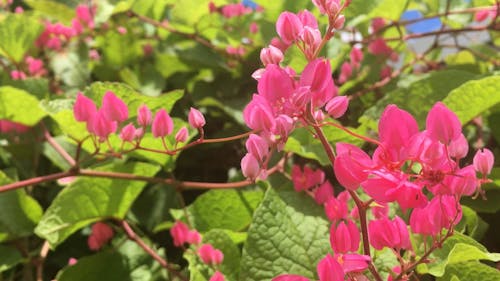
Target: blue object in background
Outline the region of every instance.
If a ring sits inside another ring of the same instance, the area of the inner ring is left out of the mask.
[[[430,32],[439,30],[441,27],[441,20],[438,18],[433,18],[407,25],[406,28],[409,32],[414,33]],[[401,17],[402,20],[410,20],[419,19],[423,17],[422,13],[420,11],[416,10],[406,10]]]
[[[242,0],[241,3],[246,7],[248,7],[255,10],[256,9],[258,8],[258,4],[251,0]]]

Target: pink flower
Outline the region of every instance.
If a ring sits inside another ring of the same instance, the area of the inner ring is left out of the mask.
[[[461,159],[465,157],[467,155],[469,148],[468,142],[464,135],[460,133],[460,136],[456,139],[451,141],[447,148],[450,157],[453,157],[457,159]]]
[[[331,196],[325,204],[324,206],[326,215],[330,221],[338,221],[344,219],[346,219],[348,214],[348,210],[347,201],[341,199],[340,196],[337,198]]]
[[[476,12],[475,16],[474,17],[475,21],[480,22],[481,22],[489,18],[494,18],[496,15],[496,7],[492,7],[490,8],[481,10]]]
[[[25,60],[28,66],[28,70],[31,76],[42,76],[46,74],[46,70],[44,69],[44,65],[42,60],[33,58],[34,57],[28,56]]]
[[[405,149],[408,144],[411,137],[418,133],[418,124],[411,114],[406,111],[400,109],[395,105],[388,105],[383,112],[379,122],[379,136],[380,140],[384,145],[386,154],[385,156],[389,161],[398,161],[406,158],[406,151]]]
[[[325,59],[315,59],[307,64],[302,73],[299,81],[299,85],[303,87],[309,87],[312,95],[311,101],[314,107],[320,107],[333,98],[336,94],[336,89],[334,83],[333,83],[331,66],[329,61]]]
[[[187,142],[186,141],[188,137],[188,131],[186,127],[181,127],[175,136],[175,138],[176,142],[181,143]]]
[[[379,30],[385,26],[386,22],[383,18],[377,17],[378,18],[374,18],[371,23],[372,32],[375,33],[379,31]]]
[[[473,161],[474,169],[484,175],[488,175],[491,171],[494,163],[494,156],[492,152],[488,149],[487,148],[483,148],[483,149],[477,151],[473,159]]]
[[[201,237],[199,233],[195,230],[189,230],[188,226],[182,222],[177,220],[170,230],[170,233],[173,239],[173,242],[174,246],[179,247],[183,246],[185,243],[194,244],[199,244],[201,241]]]
[[[333,15],[337,13],[340,7],[340,1],[338,0],[313,0],[314,5],[320,10],[320,13],[329,15]]]
[[[262,49],[260,53],[260,58],[262,62],[265,66],[269,64],[279,64],[283,59],[283,54],[281,50],[271,45],[269,47],[265,48]]]
[[[128,109],[126,104],[111,91],[107,91],[103,98],[101,110],[105,113],[106,118],[110,121],[122,122],[128,119]]]
[[[125,27],[121,26],[119,26],[118,28],[117,26],[117,31],[118,33],[123,35],[127,33],[127,29]]]
[[[248,127],[254,130],[262,130],[266,132],[271,132],[275,124],[274,117],[274,113],[272,108],[266,98],[260,95],[254,94],[251,101],[245,108],[243,112],[243,116],[244,120]]]
[[[354,254],[335,254],[334,257],[342,267],[343,270],[345,274],[350,273],[362,272],[363,271],[367,269],[371,261],[370,257],[366,255]],[[355,279],[358,280],[360,279]]]
[[[354,47],[353,47],[350,53],[350,60],[352,64],[355,68],[359,68],[360,66],[360,64],[363,59],[363,53],[360,48]]]
[[[348,108],[349,104],[349,98],[346,96],[337,96],[330,100],[327,104],[325,108],[329,115],[336,119],[341,117],[344,115]]]
[[[306,10],[303,10],[299,12],[298,11],[297,15],[304,27],[309,27],[313,29],[318,29],[318,23],[315,17],[310,11]]]
[[[353,221],[348,220],[346,225],[343,221],[336,225],[332,224],[330,231],[330,240],[331,246],[333,250],[336,254],[343,253],[352,252],[356,252],[359,247],[360,239],[360,234],[359,230]]]
[[[26,74],[24,72],[16,70],[14,70],[10,72],[10,75],[13,80],[25,80],[26,78]]]
[[[68,262],[68,266],[76,265],[75,264],[79,261],[75,258],[71,257],[72,258],[69,258]]]
[[[320,185],[314,192],[314,198],[317,204],[321,205],[327,202],[329,199],[334,197],[333,188],[329,181],[326,181]]]
[[[309,166],[304,166],[304,170],[302,171],[299,165],[294,165],[292,169],[291,175],[295,190],[298,192],[306,190],[314,187],[324,182],[325,178],[324,172],[319,169],[315,171],[308,167]]]
[[[310,281],[308,278],[298,275],[289,274],[285,274],[273,278],[272,281]]]
[[[142,127],[146,127],[152,124],[152,114],[150,110],[147,105],[143,104],[138,108],[137,115],[137,123]]]
[[[17,122],[9,121],[11,120],[0,119],[0,133],[17,133],[19,134],[24,133],[30,130],[32,128],[30,127],[25,125]]]
[[[132,123],[129,123],[129,124],[123,127],[120,133],[120,137],[123,141],[127,142],[131,142],[133,141],[135,137],[135,133],[136,129]]]
[[[454,196],[445,195],[434,197],[429,203],[428,205],[422,208],[415,208],[412,213],[410,219],[410,225],[413,233],[418,233],[424,235],[434,236],[439,234],[443,228],[449,228],[453,225],[456,225],[460,220],[462,216],[461,206],[457,201]]]
[[[362,182],[367,179],[372,163],[370,156],[359,148],[353,145],[345,143],[336,143],[337,156],[334,163],[334,170],[337,179],[341,185],[350,190],[356,190]]]
[[[338,79],[339,83],[344,83],[351,77],[352,73],[352,67],[350,63],[346,62],[344,62],[341,67],[341,72]]]
[[[152,124],[152,132],[154,137],[156,138],[160,137],[162,138],[172,133],[173,129],[174,126],[173,121],[166,111],[164,109],[160,109],[156,114]]]
[[[317,272],[319,276],[319,280],[322,281],[344,281],[344,271],[342,267],[338,261],[333,257],[329,254],[319,262],[317,266]]]
[[[206,122],[204,117],[202,113],[198,110],[192,107],[191,106],[188,116],[188,121],[191,126],[192,127],[196,129],[200,129],[204,126]]]
[[[216,249],[210,244],[204,244],[199,247],[197,252],[202,261],[206,264],[221,264],[223,260],[224,256],[222,252],[220,250]]]
[[[292,93],[294,89],[293,81],[287,73],[281,68],[275,64],[268,64],[257,85],[259,95],[265,98],[268,102],[272,104],[279,100],[289,98]]]
[[[260,136],[255,134],[251,134],[247,140],[245,145],[248,152],[254,156],[260,163],[263,163],[264,159],[268,157],[269,151],[269,146],[266,140],[264,139]]]
[[[225,281],[224,275],[219,271],[216,271],[211,277],[209,280],[210,281]]]
[[[254,180],[259,176],[260,172],[260,166],[258,161],[253,154],[249,153],[248,153],[242,158],[241,163],[241,169],[244,176],[249,179]]]
[[[91,99],[85,96],[81,93],[78,93],[77,96],[76,101],[73,108],[73,111],[75,119],[80,122],[86,122],[92,119],[92,117],[96,115],[97,111],[96,105],[94,103]]]
[[[91,250],[96,251],[100,249],[105,244],[109,241],[111,240],[114,235],[113,229],[109,226],[107,224],[100,222],[96,222],[92,227],[91,234],[88,239],[88,245]]]
[[[250,33],[255,34],[259,31],[259,27],[257,23],[256,22],[252,22],[249,27],[249,29]]]
[[[93,29],[94,27],[94,21],[93,16],[96,12],[96,8],[95,7],[91,7],[88,5],[78,5],[76,8],[76,19],[80,22],[86,25],[88,28]]]
[[[393,52],[392,48],[390,48],[387,44],[384,39],[380,38],[378,38],[371,42],[368,47],[368,51],[374,55],[383,55],[389,57]]]
[[[369,222],[368,230],[370,239],[370,243],[374,248],[381,251],[384,247],[388,247],[398,249],[411,249],[411,245],[408,230],[406,224],[400,217],[396,216],[393,221],[386,218],[377,220],[373,220]]]
[[[285,44],[290,44],[297,40],[299,36],[303,29],[303,25],[298,16],[293,13],[289,12],[282,12],[279,17],[276,23],[276,29],[278,34]]]
[[[461,124],[458,118],[455,113],[450,110],[441,102],[437,102],[428,113],[426,121],[426,128],[430,138],[441,142],[445,144],[449,144],[452,141],[460,137],[461,131]]]

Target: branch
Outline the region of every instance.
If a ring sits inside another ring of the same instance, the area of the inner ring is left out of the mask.
[[[41,123],[41,124],[43,131],[44,136],[48,143],[73,167],[77,164],[75,160],[72,156],[70,156],[68,152],[61,146],[59,144],[51,135],[44,123]]]
[[[52,181],[71,176],[74,176],[78,174],[78,171],[68,170],[70,171],[68,171],[41,176],[25,180],[12,183],[1,186],[0,187],[0,193],[6,192],[12,190],[32,185],[35,185],[40,184],[46,182]]]
[[[151,248],[137,235],[126,221],[123,219],[120,223],[128,238],[133,241],[145,251],[149,255],[159,263],[162,267],[167,269],[171,273],[173,274],[182,280],[188,280],[185,276],[181,275],[179,271],[174,268],[164,259],[159,255]]]

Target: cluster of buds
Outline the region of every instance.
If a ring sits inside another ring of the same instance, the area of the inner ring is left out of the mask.
[[[93,29],[95,26],[93,16],[96,11],[95,7],[90,7],[86,5],[78,5],[76,8],[76,17],[72,21],[71,26],[66,26],[61,23],[56,23],[46,22],[44,31],[36,41],[36,45],[40,48],[45,48],[57,51],[61,50],[62,46],[68,42],[74,37],[83,33],[85,29]]]
[[[15,70],[11,71],[10,75],[13,80],[23,80],[27,78],[28,76],[33,77],[40,77],[46,75],[47,71],[44,67],[44,63],[41,59],[37,59],[30,56],[29,56],[25,58],[25,61],[26,67],[28,71],[28,75],[24,72],[20,70]]]
[[[353,70],[359,71],[363,58],[363,54],[361,50],[359,48],[353,47],[350,53],[350,62],[344,62],[341,67],[341,71],[338,80],[339,83],[345,83],[353,74]]]
[[[170,230],[170,233],[173,239],[174,246],[179,247],[183,247],[186,243],[191,245],[196,248],[196,253],[202,262],[208,265],[213,266],[220,265],[223,261],[224,257],[223,253],[219,250],[215,248],[210,244],[201,244],[201,235],[195,230],[190,230],[187,225],[180,221],[176,221]],[[224,276],[221,272],[217,271],[210,277],[210,281],[223,281],[225,280]]]
[[[112,228],[106,224],[101,222],[97,222],[92,226],[91,230],[91,234],[88,238],[88,245],[90,249],[94,251],[98,251],[100,249],[113,238],[114,234],[114,232]]]
[[[86,123],[88,132],[97,137],[100,142],[106,141],[111,134],[115,133],[120,126],[129,118],[129,113],[127,105],[111,91],[107,91],[103,97],[101,109],[97,109],[95,103],[89,98],[80,93],[77,96],[74,106],[74,116],[77,121]],[[136,141],[138,144],[150,125],[152,134],[156,138],[164,138],[173,133],[174,124],[172,119],[165,109],[158,110],[154,116],[149,108],[143,104],[137,110],[137,127],[131,122],[121,127],[119,135],[122,141],[132,143]],[[188,121],[191,127],[198,130],[203,135],[202,129],[205,124],[205,119],[202,113],[195,108],[191,108],[188,117]],[[189,134],[187,127],[181,127],[175,135],[176,143],[186,142]]]

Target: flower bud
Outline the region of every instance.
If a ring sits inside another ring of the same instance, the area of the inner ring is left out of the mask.
[[[340,222],[338,225],[332,224],[330,232],[330,240],[332,248],[336,254],[351,252],[355,252],[358,250],[360,241],[360,234],[359,230],[353,221],[347,220],[347,226],[344,222]]]
[[[450,157],[454,157],[455,158],[460,159],[464,158],[467,154],[469,149],[469,146],[467,140],[463,134],[459,134],[461,135],[456,139],[451,141],[448,147],[448,152]]]
[[[339,29],[343,28],[345,21],[345,16],[343,15],[339,15],[333,24],[333,27],[338,30]]]
[[[73,109],[74,116],[76,120],[81,122],[85,121],[89,121],[97,112],[97,110],[96,106],[92,100],[86,97],[81,93],[78,93]]]
[[[279,64],[283,59],[283,54],[281,50],[274,46],[270,45],[268,46],[270,47],[264,48],[262,49],[260,53],[260,58],[262,62],[264,65],[273,64]]]
[[[290,12],[282,12],[279,17],[276,24],[276,29],[278,34],[281,38],[284,43],[288,45],[292,43],[297,40],[303,28],[303,25],[298,16]]]
[[[128,109],[125,103],[120,99],[111,91],[107,91],[103,97],[102,106],[101,110],[105,113],[106,118],[110,121],[114,121],[121,122],[125,121],[128,117]]]
[[[107,224],[100,222],[98,222],[93,225],[91,230],[91,234],[88,239],[88,245],[91,250],[96,251],[100,249],[105,244],[110,240],[111,240],[114,235],[113,229],[109,226]]]
[[[348,108],[349,102],[349,98],[345,96],[337,96],[328,102],[325,108],[329,115],[333,117],[334,118],[339,118],[344,115]]]
[[[473,163],[474,169],[484,175],[488,175],[491,171],[494,163],[494,156],[492,152],[488,149],[484,148],[482,149],[477,151],[473,159]]]
[[[188,121],[191,126],[196,129],[200,129],[204,126],[206,122],[204,117],[202,113],[198,110],[192,107],[191,106],[190,111],[188,117]]]
[[[210,244],[202,244],[204,245],[200,246],[197,252],[201,260],[206,264],[221,264],[223,260],[224,256],[223,254],[220,250],[216,249]]]
[[[249,179],[254,180],[259,176],[260,170],[260,166],[257,159],[252,154],[248,153],[242,158],[241,163],[241,169],[244,176]]]
[[[427,116],[426,123],[426,127],[429,137],[434,140],[440,141],[441,143],[448,144],[459,137],[461,133],[461,124],[458,118],[455,113],[448,109],[442,102],[437,102],[432,108],[429,112]]]
[[[176,142],[181,143],[187,142],[186,141],[188,137],[188,131],[186,127],[181,127],[183,128],[180,128],[175,137]]]
[[[255,134],[251,134],[245,144],[248,153],[252,154],[259,162],[263,162],[264,160],[267,156],[269,152],[269,146],[266,140],[265,140],[260,136]]]
[[[121,132],[120,133],[120,138],[124,141],[128,142],[132,142],[134,140],[135,136],[136,129],[132,123],[129,123],[129,124],[122,128]]]
[[[138,108],[137,115],[137,123],[142,127],[146,127],[152,124],[152,114],[150,110],[147,105],[143,104]]]
[[[220,271],[216,271],[211,277],[209,280],[210,281],[225,281],[225,277],[224,276]]]
[[[160,137],[162,138],[172,133],[174,125],[172,119],[164,109],[160,109],[156,114],[152,124],[152,132],[154,137],[156,138]]]

